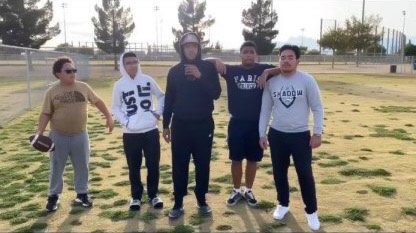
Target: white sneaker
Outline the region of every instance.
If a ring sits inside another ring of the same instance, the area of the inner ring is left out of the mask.
[[[317,213],[318,212],[315,212],[311,214],[306,214],[307,219],[308,223],[308,224],[311,229],[312,230],[316,231],[320,229],[320,224],[319,219]]]
[[[130,203],[130,207],[129,207],[131,211],[139,211],[141,207],[141,201],[138,199],[131,199]]]
[[[277,220],[282,220],[289,211],[289,207],[286,207],[279,205],[278,204],[273,214],[273,218]]]

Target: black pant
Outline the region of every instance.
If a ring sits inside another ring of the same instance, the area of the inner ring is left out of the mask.
[[[300,186],[303,201],[306,207],[305,210],[309,215],[317,210],[317,205],[315,185],[312,169],[312,150],[309,144],[311,136],[309,131],[298,133],[286,133],[278,131],[272,128],[269,129],[268,138],[270,145],[274,179],[277,193],[278,193],[277,197],[281,206],[289,206],[289,194],[288,171],[290,163],[290,155],[292,155]]]
[[[143,187],[141,180],[141,175],[140,173],[143,155],[144,154],[146,166],[148,171],[147,178],[148,197],[152,199],[157,196],[159,181],[160,146],[159,135],[158,128],[145,133],[131,134],[127,133],[123,134],[123,144],[129,170],[129,176],[131,187],[131,195],[133,199],[142,199]]]
[[[173,117],[171,130],[172,142],[171,146],[172,152],[172,171],[174,188],[175,206],[182,205],[183,198],[187,193],[190,157],[192,153],[193,160],[195,167],[195,178],[196,184],[194,192],[199,203],[201,204],[205,204],[205,195],[208,191],[210,167],[211,153],[213,140],[214,122],[212,118],[197,121],[185,120],[181,120]]]

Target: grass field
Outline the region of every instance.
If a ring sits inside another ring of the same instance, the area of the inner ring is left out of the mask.
[[[161,232],[220,231],[231,232],[272,232],[277,231],[290,232],[309,231],[303,211],[303,206],[295,172],[292,166],[289,173],[291,190],[291,211],[284,222],[275,222],[271,215],[276,202],[276,193],[271,172],[271,162],[268,150],[260,164],[254,187],[255,194],[260,203],[256,210],[243,203],[231,208],[225,205],[231,186],[226,138],[228,118],[226,85],[222,82],[223,92],[221,98],[217,101],[214,114],[216,126],[211,167],[211,180],[208,200],[213,209],[213,217],[202,217],[197,214],[194,195],[185,197],[185,216],[177,221],[169,221],[167,213],[172,204],[171,156],[169,145],[162,141],[160,193],[165,202],[165,208],[160,211],[152,210],[146,203],[140,212],[135,214],[128,211],[129,187],[126,163],[122,148],[120,126],[111,134],[106,133],[101,116],[95,108],[90,108],[88,129],[90,134],[92,149],[90,169],[90,191],[94,198],[94,208],[85,210],[72,204],[75,194],[73,190],[73,172],[71,166],[67,166],[65,174],[65,185],[60,207],[55,213],[47,214],[44,210],[48,186],[49,159],[46,154],[37,153],[29,147],[27,138],[35,131],[39,108],[13,120],[0,129],[0,185],[0,231],[34,231],[115,232],[119,231],[142,232],[156,231]],[[322,223],[321,232],[404,231],[414,231],[416,227],[416,129],[416,81],[415,77],[378,75],[316,74],[326,111],[324,142],[321,148],[315,150],[313,158],[320,216]],[[112,85],[116,81],[115,77],[101,76],[92,79],[88,82],[109,105]],[[144,72],[153,75],[164,90],[167,67],[143,67]],[[189,184],[190,190],[195,184],[192,177]],[[191,164],[191,178],[194,169]],[[142,169],[144,177],[147,169]]]

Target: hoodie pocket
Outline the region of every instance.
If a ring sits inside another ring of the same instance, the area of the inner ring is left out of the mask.
[[[142,112],[141,114],[137,114],[130,117],[129,120],[127,127],[129,130],[138,131],[153,127],[157,125],[157,120],[155,116],[149,111],[145,111],[147,112]]]

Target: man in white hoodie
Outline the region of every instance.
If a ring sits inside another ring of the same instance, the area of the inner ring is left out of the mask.
[[[157,196],[159,181],[160,148],[159,133],[157,124],[164,107],[164,94],[154,80],[140,71],[139,60],[135,53],[131,52],[127,52],[121,55],[120,62],[120,72],[122,76],[114,85],[113,89],[112,112],[115,118],[123,127],[123,144],[129,170],[129,178],[131,186],[131,195],[130,210],[136,211],[140,210],[143,191],[143,187],[141,180],[140,170],[144,153],[146,165],[148,171],[147,178],[147,192],[150,202],[154,208],[158,209],[163,208],[163,201]],[[153,103],[153,96],[157,97],[157,108]]]

